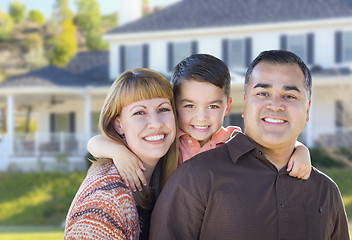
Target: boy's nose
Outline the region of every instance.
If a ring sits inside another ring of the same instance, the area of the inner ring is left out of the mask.
[[[208,117],[207,111],[204,109],[199,109],[197,112],[197,119],[200,120],[206,120]]]

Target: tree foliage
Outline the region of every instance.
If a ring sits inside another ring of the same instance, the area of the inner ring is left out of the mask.
[[[28,20],[34,22],[35,22],[42,25],[45,23],[45,19],[43,14],[38,10],[31,10],[28,15]]]
[[[52,64],[59,67],[64,67],[71,59],[76,54],[78,47],[76,35],[76,29],[72,22],[68,20],[66,20],[60,24],[60,33],[54,37],[53,42],[53,48],[49,56],[51,64]]]
[[[100,12],[99,3],[95,0],[75,0],[78,9],[78,13],[76,17],[76,23],[79,28],[83,29],[87,47],[91,50],[103,50],[107,49],[108,45],[101,39],[102,33],[102,20]]]
[[[26,12],[26,5],[22,4],[18,1],[14,1],[13,3],[12,1],[9,7],[9,12],[13,19],[14,19],[15,23],[19,23],[20,22],[24,19]]]
[[[1,8],[0,11],[0,40],[7,40],[11,39],[13,31],[14,23],[13,24],[13,19],[7,14],[2,12]]]
[[[74,14],[69,8],[69,1],[67,0],[56,0],[55,5],[56,3],[56,11],[54,12],[54,16],[55,20],[59,23],[62,23],[67,20],[69,21],[73,21],[74,15]]]

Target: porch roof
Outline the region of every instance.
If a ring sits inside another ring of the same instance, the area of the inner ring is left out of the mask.
[[[0,83],[0,89],[11,88],[33,88],[40,87],[44,88],[61,87],[67,88],[71,87],[78,88],[76,87],[106,86],[110,86],[111,82],[108,76],[109,73],[108,68],[108,52],[86,52],[78,53],[65,68],[60,68],[50,65],[23,75],[8,78],[6,81]]]
[[[106,35],[133,33],[141,32],[162,31],[182,30],[200,28],[240,26],[255,24],[316,20],[336,18],[351,18],[352,14],[352,4],[351,0],[282,0],[250,0],[246,1],[240,0],[183,0],[168,7],[136,21],[127,24],[110,31]]]

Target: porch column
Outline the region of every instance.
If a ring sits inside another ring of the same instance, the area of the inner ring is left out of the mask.
[[[92,135],[92,127],[91,129],[92,123],[91,105],[91,98],[93,98],[89,95],[86,95],[85,98],[85,144],[84,148],[85,148],[88,142],[88,141]]]
[[[8,95],[7,98],[7,131],[8,151],[8,155],[13,155],[14,151],[14,96],[12,95]]]
[[[309,120],[307,124],[306,125],[306,144],[308,148],[313,147],[314,145],[313,129],[314,121],[314,96],[312,91],[311,102],[311,104],[309,114]]]

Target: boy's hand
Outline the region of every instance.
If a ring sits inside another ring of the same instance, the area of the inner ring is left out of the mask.
[[[296,148],[289,161],[287,171],[288,171],[290,176],[299,178],[305,180],[307,180],[309,177],[312,169],[311,164],[310,156],[308,148],[302,144],[296,144]]]
[[[138,188],[138,191],[142,191],[143,186],[146,186],[147,184],[144,174],[142,170],[146,170],[143,164],[139,159],[139,158],[134,155],[133,154],[134,158],[132,159],[128,159],[128,161],[122,161],[121,159],[113,158],[113,161],[120,174],[121,177],[125,185],[135,192],[136,192]]]

